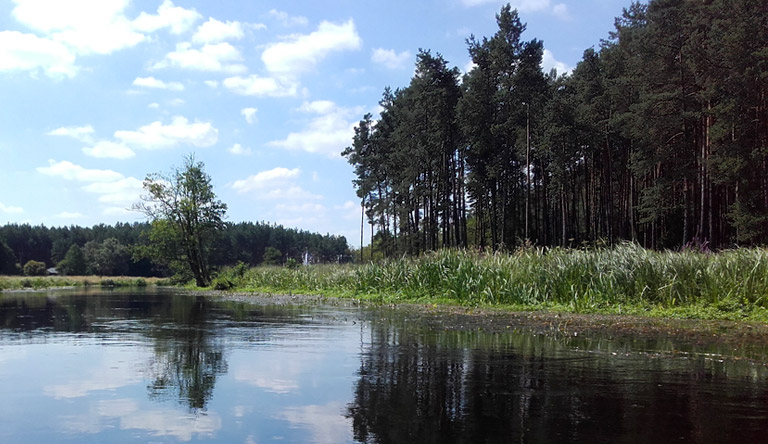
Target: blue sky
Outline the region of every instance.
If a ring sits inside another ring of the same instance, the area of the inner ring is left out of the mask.
[[[354,126],[366,111],[375,113],[384,86],[407,86],[419,47],[441,53],[450,63],[464,70],[470,65],[465,40],[469,35],[490,36],[496,31],[495,15],[505,2],[489,0],[360,1],[152,0],[1,0],[0,5],[0,224],[15,222],[53,226],[142,221],[142,216],[127,209],[142,195],[141,181],[150,172],[167,172],[191,153],[205,163],[218,196],[229,205],[228,221],[265,221],[317,232],[344,235],[352,245],[359,239],[359,204],[352,185],[352,167],[338,154],[350,144]],[[544,40],[544,69],[571,70],[585,50],[607,36],[628,0],[519,0],[511,2],[528,26],[523,38]]]

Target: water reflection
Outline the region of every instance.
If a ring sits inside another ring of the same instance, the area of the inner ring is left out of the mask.
[[[353,420],[354,440],[367,443],[432,442],[438,443],[527,442],[616,442],[649,443],[683,440],[687,442],[762,442],[768,429],[768,394],[765,367],[735,364],[706,358],[671,358],[662,354],[605,352],[581,342],[518,334],[490,335],[477,332],[428,331],[390,320],[372,324],[366,352],[362,353],[354,400],[348,407],[348,417]]]
[[[768,428],[768,369],[740,359],[720,359],[731,352],[671,341],[541,336],[517,333],[490,334],[479,331],[455,331],[399,311],[322,306],[261,305],[179,293],[114,291],[92,293],[0,294],[0,390],[5,397],[0,406],[0,443],[73,442],[182,442],[259,443],[276,441],[301,443],[500,442],[581,442],[642,443],[679,441],[761,443]]]

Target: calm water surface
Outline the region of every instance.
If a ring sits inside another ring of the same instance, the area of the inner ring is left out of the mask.
[[[452,443],[542,442],[641,443],[692,442],[742,444],[768,442],[768,372],[762,363],[725,357],[726,353],[665,341],[613,341],[602,338],[557,338],[516,332],[493,334],[476,331],[456,331],[420,321],[400,311],[317,305],[299,306],[257,304],[170,292],[124,291],[24,293],[0,294],[0,443],[91,442],[95,443],[194,442],[225,443]]]

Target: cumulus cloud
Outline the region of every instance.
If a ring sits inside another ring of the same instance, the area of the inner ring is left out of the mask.
[[[83,187],[84,190],[99,195],[98,201],[105,204],[121,206],[123,207],[128,206],[137,201],[143,190],[143,185],[141,181],[133,177],[123,177],[121,179],[105,183],[92,183]]]
[[[262,60],[270,72],[281,75],[293,75],[313,69],[319,62],[333,52],[338,51],[360,49],[362,41],[355,28],[355,23],[351,19],[346,22],[338,25],[324,20],[316,31],[305,35],[299,34],[291,35],[284,41],[270,45],[262,54]]]
[[[72,77],[79,71],[75,65],[76,57],[66,46],[59,42],[16,31],[0,31],[0,71],[15,71],[15,70],[36,72],[41,71],[51,78]]]
[[[544,48],[542,60],[542,68],[545,73],[548,73],[552,68],[556,69],[558,74],[570,74],[573,68],[562,62],[556,60],[552,52]]]
[[[84,216],[82,213],[76,212],[65,212],[67,211],[56,214],[54,217],[56,218],[63,219],[76,219],[81,218]]]
[[[244,38],[244,29],[242,23],[235,21],[222,22],[213,18],[209,18],[206,22],[199,26],[192,38],[192,42],[201,44],[212,43],[217,43],[229,40],[238,40]]]
[[[300,169],[296,168],[292,169],[279,167],[269,170],[260,172],[245,179],[235,181],[232,188],[239,192],[244,193],[257,190],[263,190],[299,177],[300,173]]]
[[[298,110],[305,113],[314,114],[304,129],[298,132],[291,132],[285,139],[270,141],[268,145],[289,150],[297,150],[327,155],[329,157],[339,157],[342,150],[349,145],[354,135],[354,127],[357,122],[352,117],[359,115],[361,110],[343,108],[330,101],[314,101],[304,103]]]
[[[302,172],[298,168],[290,169],[279,167],[273,169],[260,172],[245,179],[235,181],[231,187],[240,194],[249,194],[259,199],[270,200],[311,200],[322,199],[322,196],[311,193],[301,188],[296,182]]]
[[[134,131],[119,130],[114,133],[114,137],[119,140],[127,146],[138,147],[146,149],[159,149],[170,148],[180,145],[190,145],[198,147],[206,147],[214,145],[218,140],[218,130],[209,122],[197,122],[192,123],[185,117],[177,116],[172,119],[171,123],[166,125],[159,121],[153,122]]]
[[[248,107],[250,108],[245,108],[241,110],[241,116],[242,114],[247,122],[247,123],[252,124],[256,122],[257,121],[256,114],[258,110],[254,107]]]
[[[552,5],[551,0],[513,0],[508,2],[512,8],[516,9],[521,12],[545,12],[550,13],[560,18],[568,18],[567,6],[562,3]],[[495,0],[460,0],[466,7],[472,7],[485,4],[495,4],[508,3]]]
[[[132,47],[146,39],[145,35],[134,27],[130,20],[125,16],[124,11],[128,4],[129,0],[69,0],[65,2],[57,0],[13,0],[16,5],[13,11],[13,16],[31,29],[44,34],[54,41],[64,44],[78,54],[108,54],[121,49]]]
[[[153,32],[164,28],[168,28],[172,34],[181,34],[193,27],[196,22],[203,18],[195,9],[187,9],[175,6],[171,0],[165,0],[157,9],[157,14],[149,14],[143,11],[133,22],[133,26],[137,29],[144,32]],[[105,0],[93,0],[100,2]],[[115,2],[121,0],[111,0]]]
[[[23,208],[14,206],[8,206],[0,202],[0,213],[9,214],[20,214],[24,212]]]
[[[110,182],[122,179],[125,176],[112,170],[88,169],[72,163],[68,161],[63,161],[57,162],[51,158],[47,167],[38,167],[36,170],[40,173],[51,176],[55,176],[70,180],[85,182],[100,182],[98,183]]]
[[[91,157],[100,158],[125,159],[131,158],[135,156],[135,152],[127,146],[123,144],[110,141],[100,141],[89,147],[85,147],[82,149],[83,153]]]
[[[68,161],[61,161],[49,160],[49,166],[37,168],[38,173],[67,180],[86,183],[81,187],[84,191],[98,195],[98,202],[104,205],[104,214],[124,214],[128,212],[127,207],[139,200],[143,190],[141,181],[133,177],[127,177],[120,173],[110,170],[88,169]]]
[[[398,69],[406,67],[412,56],[409,51],[404,51],[400,53],[396,53],[393,49],[389,49],[378,48],[373,50],[371,60],[375,63],[380,64],[390,69]]]
[[[235,93],[240,95],[266,97],[278,97],[297,96],[299,89],[299,83],[293,80],[283,79],[279,79],[271,77],[262,77],[255,75],[251,75],[246,77],[237,76],[226,78],[223,82],[224,87]]]
[[[77,56],[96,54],[110,54],[116,51],[133,47],[149,39],[148,33],[167,28],[173,33],[180,34],[194,25],[201,17],[197,11],[174,6],[170,0],[165,0],[154,15],[143,12],[133,21],[124,14],[131,0],[12,0],[15,5],[12,16],[37,34],[26,34],[15,31],[0,31],[0,70],[22,70],[34,72],[41,70],[50,77],[72,77],[79,71],[75,63]]]
[[[95,131],[91,125],[85,125],[83,126],[61,127],[46,133],[47,135],[58,136],[64,136],[73,138],[84,142],[88,142],[92,141],[92,135]]]
[[[279,11],[275,9],[271,9],[268,14],[279,21],[285,26],[296,26],[298,25],[303,26],[308,24],[308,19],[303,16],[292,16],[287,13],[283,11]]]
[[[228,148],[228,152],[229,152],[234,155],[250,155],[251,153],[251,149],[249,148],[244,148],[241,144],[237,143],[232,146],[233,147]]]
[[[161,89],[175,91],[180,91],[184,90],[184,85],[179,82],[166,82],[155,78],[151,76],[149,77],[137,77],[132,83],[133,86],[145,87],[146,88]]]
[[[183,42],[176,45],[176,50],[167,54],[164,59],[154,64],[152,69],[174,68],[213,72],[238,73],[244,72],[248,69],[241,62],[243,59],[239,50],[227,42],[212,44],[206,44],[199,48],[193,48],[191,43],[187,42]]]

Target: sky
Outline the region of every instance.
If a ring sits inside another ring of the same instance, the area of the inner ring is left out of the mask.
[[[491,37],[496,31],[495,16],[505,2],[492,0],[288,1],[248,0],[0,0],[0,222],[53,226],[109,224],[146,220],[129,208],[143,196],[142,181],[150,173],[166,173],[181,165],[188,154],[203,162],[219,199],[228,204],[228,222],[261,221],[321,233],[345,236],[352,246],[360,243],[360,204],[353,186],[353,169],[339,153],[351,144],[354,127],[367,111],[376,115],[383,88],[408,86],[419,48],[438,53],[464,72],[471,67],[465,41],[470,35]],[[567,72],[577,64],[586,48],[597,47],[630,0],[512,0],[527,28],[523,40],[541,39],[545,48],[543,69]]]

